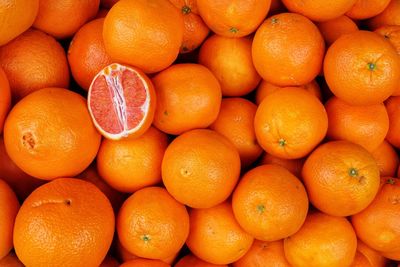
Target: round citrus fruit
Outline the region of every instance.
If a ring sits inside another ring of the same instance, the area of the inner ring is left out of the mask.
[[[346,15],[351,18],[357,20],[361,20],[373,17],[383,12],[390,2],[390,0],[357,0],[353,6],[350,10],[346,12]]]
[[[389,4],[381,13],[367,21],[367,25],[373,30],[374,30],[382,26],[389,25],[399,25],[400,27],[400,2],[397,0],[391,0]]]
[[[364,255],[368,260],[371,266],[372,267],[385,267],[387,262],[387,259],[382,256],[379,252],[371,248],[362,241],[359,239],[358,238],[357,245],[357,251],[358,251]]]
[[[385,100],[397,89],[400,76],[400,61],[395,49],[383,38],[376,33],[365,31],[359,31],[344,35],[338,39],[331,45],[326,54],[324,64],[324,73],[326,81],[331,91],[339,98],[352,105],[369,105],[382,103]]]
[[[154,185],[161,182],[161,163],[166,149],[168,145],[168,140],[167,135],[152,127],[138,138],[126,138],[118,141],[104,139],[100,147],[97,157],[97,168],[101,177],[111,186],[117,190],[123,192],[133,192],[150,185]]]
[[[83,97],[67,89],[55,88],[45,88],[32,93],[13,107],[6,121],[4,131],[4,141],[7,152],[14,163],[25,172],[32,176],[42,179],[49,180],[59,177],[71,177],[77,175],[89,166],[96,156],[100,143],[101,138],[92,123]]]
[[[172,266],[160,260],[155,260],[142,258],[138,258],[122,263],[124,264],[118,265],[121,267],[169,267]]]
[[[380,171],[380,176],[383,177],[394,177],[396,174],[397,169],[399,165],[400,160],[398,155],[396,151],[390,143],[385,140],[373,151],[372,150],[372,155],[376,161]]]
[[[305,156],[313,150],[324,138],[328,127],[328,118],[324,107],[318,98],[303,89],[297,88],[283,88],[266,97],[258,107],[255,117],[254,126],[255,124],[255,131],[258,142],[266,152],[275,156],[288,159],[300,158]]]
[[[351,19],[349,17],[342,15],[344,16],[337,17],[337,18],[326,21],[317,23],[317,25],[328,46],[329,46],[341,36],[345,34],[351,33],[357,31],[358,31],[358,27],[356,23]]]
[[[91,84],[88,93],[87,105],[94,124],[98,130],[104,137],[114,140],[118,140],[124,137],[138,137],[148,130],[153,120],[156,104],[156,98],[154,88],[149,78],[140,69],[114,63],[105,67],[96,75]]]
[[[180,259],[174,266],[175,267],[229,267],[226,265],[214,264],[206,262],[200,259],[192,254],[189,254]]]
[[[196,129],[185,133],[179,136],[171,142],[166,151],[162,163],[162,179],[166,188],[172,196],[182,203],[193,208],[210,208],[226,200],[232,192],[239,178],[240,172],[240,157],[236,148],[228,139],[212,130],[200,129]]]
[[[278,165],[283,167],[289,171],[294,175],[299,178],[301,178],[301,171],[305,160],[304,158],[296,159],[290,159],[280,158],[267,153],[264,153],[260,159],[259,161],[259,165],[272,164]]]
[[[389,41],[396,49],[397,52],[400,56],[400,25],[385,25],[387,26],[383,26],[375,30],[375,32],[379,34]],[[400,89],[399,86],[394,95],[396,95],[400,94]]]
[[[215,264],[229,264],[234,262],[241,258],[250,249],[254,239],[240,227],[234,217],[231,205],[227,202],[224,202],[208,209],[192,209],[190,212],[190,232],[186,243],[192,253],[203,260]]]
[[[11,105],[11,93],[9,83],[6,75],[2,68],[0,66],[0,134],[2,133],[4,125],[4,122],[10,109]]]
[[[255,34],[252,46],[252,56],[255,68],[263,79],[273,84],[281,86],[296,86],[303,85],[310,82],[320,73],[325,50],[325,45],[323,37],[316,26],[308,19],[300,14],[290,13],[282,13],[268,18],[263,23],[257,30]]]
[[[117,219],[117,230],[119,239],[123,247],[138,257],[143,257],[153,259],[163,259],[176,254],[183,246],[189,233],[189,216],[184,205],[176,201],[164,188],[156,187],[147,187],[137,191],[126,200],[120,210]]]
[[[397,148],[400,148],[400,135],[398,134],[400,130],[400,96],[396,96],[394,97],[390,97],[386,103],[385,103],[389,118],[389,129],[386,138],[387,141]]]
[[[103,30],[103,35],[105,47],[107,52],[113,59],[139,68],[147,73],[154,73],[166,68],[177,58],[182,42],[184,27],[182,15],[178,9],[171,3],[167,0],[156,0],[152,1],[140,0],[120,0],[111,8],[105,19]]]
[[[214,122],[218,115],[222,96],[219,82],[209,69],[199,64],[176,64],[157,74],[152,80],[156,89],[157,99],[157,105],[153,122],[156,127],[166,133],[176,135],[181,134],[186,131],[198,128],[206,128]]]
[[[67,178],[60,178],[43,185],[35,190],[24,202],[19,211],[15,221],[13,240],[17,257],[27,266],[99,266],[105,257],[110,247],[113,238],[115,221],[113,210],[109,200],[97,187],[90,183],[79,179]]]
[[[308,212],[308,201],[307,194],[303,185],[296,177],[287,170],[280,166],[271,164],[257,167],[247,172],[241,179],[232,196],[232,206],[235,217],[242,228],[258,240],[269,241],[275,241],[289,236],[297,232],[303,224]]]

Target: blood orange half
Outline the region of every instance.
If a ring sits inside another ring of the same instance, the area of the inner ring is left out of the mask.
[[[113,63],[104,68],[96,75],[91,84],[88,93],[88,108],[95,126],[103,136],[109,139],[117,140],[129,136],[139,136],[145,132],[150,126],[153,120],[156,103],[156,95],[151,81],[143,72],[136,68]]]

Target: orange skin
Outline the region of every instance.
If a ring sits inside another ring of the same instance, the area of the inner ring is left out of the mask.
[[[168,147],[164,155],[162,166],[162,179],[165,186],[171,195],[183,204],[193,208],[210,208],[226,200],[232,192],[239,178],[240,172],[240,157],[238,152],[234,145],[226,138],[222,135],[212,130],[199,129],[187,132],[174,139]]]
[[[10,252],[8,255],[0,259],[0,266],[5,267],[25,267],[22,263],[17,257],[14,252]]]
[[[173,4],[166,0],[156,0],[151,2],[144,0],[121,0],[112,7],[106,17],[103,29],[103,35],[105,47],[107,52],[112,58],[118,62],[125,63],[139,68],[146,73],[154,73],[162,70],[170,66],[177,57],[182,43],[184,28],[183,17],[181,13]]]
[[[2,68],[0,66],[0,134],[2,133],[4,125],[4,122],[10,109],[11,105],[11,93],[9,83],[6,75]]]
[[[305,159],[285,159],[277,157],[267,153],[264,153],[261,158],[260,161],[259,165],[272,164],[279,165],[283,167],[289,171],[298,178],[301,178],[301,172]]]
[[[107,256],[103,261],[99,267],[119,267],[120,265],[118,261],[110,256]]]
[[[308,215],[306,220],[301,229],[295,234],[289,237],[284,240],[284,249],[287,260],[291,265],[299,267],[343,266],[350,266],[356,254],[357,240],[356,235],[351,225],[346,218],[330,216],[320,212],[316,212]]]
[[[389,118],[389,128],[388,133],[386,137],[386,140],[392,145],[397,148],[400,148],[400,137],[398,133],[399,133],[400,129],[400,120],[397,118],[400,118],[400,96],[393,96],[395,97],[390,97],[386,103],[385,103]]]
[[[357,251],[353,261],[350,267],[374,267],[368,260],[365,255],[358,251]]]
[[[206,128],[212,124],[216,119],[219,113],[222,96],[220,86],[216,78],[209,69],[199,64],[176,64],[157,74],[152,80],[156,90],[157,100],[157,105],[153,122],[156,127],[162,131],[169,134],[178,135],[190,130],[198,128]]]
[[[251,165],[261,154],[263,150],[258,144],[256,138],[254,128],[254,117],[256,113],[257,106],[251,102],[243,98],[224,98],[221,103],[221,108],[218,117],[209,128],[223,135],[232,142],[232,143],[237,149],[239,153],[242,165],[244,167]]]
[[[400,78],[400,61],[394,47],[383,38],[376,33],[365,31],[358,31],[341,37],[331,45],[326,54],[324,62],[324,75],[327,83],[331,91],[339,98],[352,105],[370,105],[382,103],[385,100],[398,88],[398,81]]]
[[[311,203],[321,211],[333,216],[347,216],[358,213],[365,208],[372,202],[378,191],[380,182],[380,176],[379,169],[372,155],[366,150],[360,146],[346,141],[332,141],[322,145],[312,152],[305,162],[303,167],[302,174],[303,180]]]
[[[390,0],[357,0],[353,6],[346,14],[349,17],[356,20],[361,20],[373,17],[383,12],[390,2]]]
[[[359,239],[358,238],[357,247],[357,251],[361,252],[367,259],[372,267],[385,267],[387,262],[387,259],[386,259],[378,252],[369,247],[363,242]]]
[[[263,241],[255,240],[252,246],[248,252],[241,258],[237,261],[232,264],[233,267],[265,266],[290,267],[290,265],[286,259],[284,252],[283,244],[282,240],[271,242],[267,242]]]
[[[258,87],[256,91],[256,104],[259,105],[266,96],[271,94],[275,92],[279,89],[283,88],[285,87],[278,86],[270,83],[264,80],[262,80]],[[307,91],[311,93],[321,100],[322,98],[321,92],[320,88],[318,84],[314,79],[313,81],[307,84],[299,86],[299,88],[305,89]]]
[[[307,215],[309,202],[305,189],[301,182],[292,174],[287,170],[280,166],[271,164],[257,167],[247,172],[241,179],[232,196],[232,206],[235,217],[238,222],[243,229],[257,239],[265,241],[275,241],[289,236],[297,232],[304,222]]]
[[[34,177],[46,180],[50,180],[60,177],[70,177],[75,176],[85,170],[95,158],[100,144],[101,136],[96,130],[92,122],[83,97],[66,89],[58,88],[44,88],[33,93],[26,97],[13,107],[6,121],[4,129],[4,139],[5,147],[9,156],[16,165],[28,174]]]
[[[398,155],[395,149],[385,140],[378,147],[378,148],[373,151],[372,155],[376,161],[380,171],[380,176],[383,177],[394,177],[396,174],[397,169],[399,165],[400,160]]]
[[[192,254],[189,254],[180,259],[174,266],[175,267],[228,267],[228,265],[227,265],[214,264],[206,262],[198,258]]]
[[[343,15],[355,4],[357,0],[338,0],[332,1],[316,0],[282,0],[282,1],[290,12],[293,12],[301,14],[309,18],[314,21],[325,21],[329,20],[334,19]]]
[[[203,260],[215,264],[229,264],[236,261],[246,254],[249,249],[250,249],[254,239],[240,227],[235,218],[230,203],[224,202],[211,208],[203,209],[192,209],[190,212],[190,232],[186,243],[192,253]]]
[[[113,62],[110,56],[106,53],[102,35],[104,19],[96,19],[84,25],[74,36],[70,44],[68,52],[68,60],[72,74],[75,80],[83,89],[88,90],[93,79],[99,71],[100,71],[105,67]]]
[[[348,17],[343,15],[334,19],[322,22],[317,23],[317,27],[318,27],[328,46],[329,46],[333,43],[340,37],[345,34],[351,33],[357,31],[358,31],[358,27],[354,21]]]
[[[4,45],[24,32],[30,28],[34,21],[38,12],[39,8],[39,0],[18,0],[10,2],[3,2],[0,8],[0,14],[1,18],[0,27],[0,46]]]
[[[291,159],[302,158],[311,152],[322,140],[325,136],[328,126],[328,119],[325,109],[320,101],[314,96],[305,90],[297,88],[283,88],[268,96],[262,101],[257,110],[254,123],[256,136],[259,143],[267,153],[285,159]]]
[[[383,26],[375,30],[375,32],[381,35],[391,43],[395,48],[398,54],[400,55],[400,26],[398,25],[386,25],[388,26]],[[400,93],[400,88],[398,88],[393,95],[399,95]]]
[[[193,0],[169,0],[174,6],[180,10],[183,16],[184,27],[182,43],[180,49],[180,53],[188,53],[194,50],[199,47],[209,34],[210,30],[199,15],[197,7],[197,1]]]
[[[117,228],[118,236],[122,246],[131,253],[139,257],[143,257],[151,259],[164,259],[176,254],[183,246],[189,233],[189,216],[184,205],[176,201],[164,188],[156,187],[148,187],[137,191],[126,200],[120,209],[117,219]]]
[[[389,4],[385,9],[385,10],[376,16],[368,20],[367,23],[370,29],[374,30],[380,27],[387,25],[399,25],[400,27],[400,2],[396,0],[391,0]]]
[[[30,29],[22,34],[12,41],[0,48],[0,64],[7,76],[14,100],[18,100],[32,92],[47,87],[57,87],[68,88],[70,79],[67,58],[65,52],[61,45],[52,37],[38,30]]]
[[[92,164],[83,172],[77,176],[77,177],[92,183],[102,191],[107,197],[110,201],[110,202],[116,214],[124,201],[125,197],[122,193],[117,191],[108,185],[99,175],[96,169],[95,165]]]
[[[15,164],[9,157],[6,151],[4,143],[3,136],[0,136],[0,172],[3,180],[8,183],[13,190],[16,194],[18,198],[21,202],[37,187],[44,183],[44,181],[32,177],[25,173],[19,168]]]
[[[0,224],[0,260],[4,257],[10,252],[13,247],[13,231],[15,218],[17,214],[20,207],[17,197],[10,186],[6,182],[0,178],[0,219],[1,217]]]
[[[168,136],[152,126],[150,129],[138,138],[125,138],[118,141],[103,139],[97,157],[97,168],[101,177],[112,187],[117,190],[123,192],[133,192],[145,187],[157,184],[161,181],[161,164],[164,153],[168,145]]]
[[[108,199],[97,187],[90,183],[79,179],[69,178],[60,178],[39,187],[25,200],[19,211],[15,221],[13,241],[16,253],[19,259],[27,266],[99,266],[105,257],[111,245],[114,233],[115,221],[112,207]]]
[[[65,0],[61,1],[45,0],[39,0],[39,10],[36,18],[34,22],[33,27],[38,29],[51,35],[58,39],[64,39],[72,36],[83,25],[88,21],[95,17],[99,9],[100,0],[81,1],[82,0]]]
[[[149,259],[139,258],[137,259],[133,259],[118,266],[123,267],[144,267],[142,266],[151,267],[168,267],[172,266],[160,260],[155,260]]]
[[[251,52],[252,40],[248,38],[231,38],[214,35],[206,40],[200,49],[198,62],[210,69],[216,77],[220,83],[223,96],[242,96],[247,94],[254,90],[260,81],[261,78],[254,67]]]
[[[325,105],[325,108],[328,115],[328,128],[327,137],[333,140],[346,140],[361,145],[370,152],[376,150],[386,137],[389,127],[389,116],[383,103],[373,105],[363,106],[356,106],[350,105],[336,97],[332,97]]]
[[[200,14],[204,21],[213,32],[224,37],[237,38],[249,35],[254,32],[267,15],[271,4],[271,0],[253,0],[249,1],[237,0],[222,0],[218,1],[208,0],[197,0],[198,9]]]
[[[381,252],[388,252],[400,250],[400,229],[398,226],[400,215],[399,197],[400,193],[400,180],[396,178],[382,178],[382,184],[380,190],[372,203],[364,210],[357,214],[352,216],[352,223],[358,237],[370,247]]]
[[[325,44],[322,36],[317,27],[308,19],[302,15],[291,13],[282,13],[268,18],[257,30],[255,34],[252,46],[252,56],[255,68],[264,80],[279,86],[298,86],[306,84],[312,81],[319,73],[321,69],[325,50]]]
[[[397,249],[397,250],[386,252],[382,252],[381,254],[386,258],[393,260],[400,261],[400,249]]]

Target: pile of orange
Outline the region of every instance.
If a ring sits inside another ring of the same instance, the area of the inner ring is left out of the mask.
[[[236,0],[232,1],[190,0],[14,0],[0,2],[0,266],[56,267],[228,267],[369,267],[400,266],[400,0]]]

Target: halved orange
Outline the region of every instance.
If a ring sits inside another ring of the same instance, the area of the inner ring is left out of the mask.
[[[96,75],[91,84],[88,93],[88,108],[94,124],[100,133],[108,139],[117,140],[127,136],[134,137],[140,136],[150,127],[154,117],[156,102],[156,97],[154,88],[149,78],[140,70],[136,68],[115,63],[113,63],[104,68]]]

